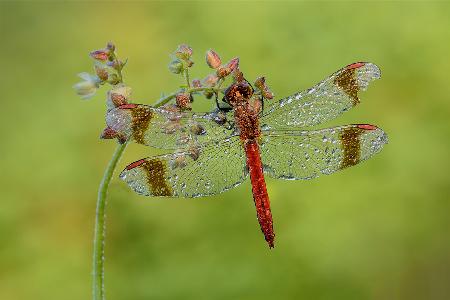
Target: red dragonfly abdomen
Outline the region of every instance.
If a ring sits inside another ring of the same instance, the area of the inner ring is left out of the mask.
[[[259,146],[256,140],[249,140],[245,142],[245,149],[247,161],[247,165],[249,170],[252,187],[252,191],[258,219],[261,229],[270,248],[274,248],[274,239],[275,235],[273,229],[273,222],[270,207],[270,203],[267,191],[259,149]]]

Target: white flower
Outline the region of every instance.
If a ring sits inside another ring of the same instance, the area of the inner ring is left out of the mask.
[[[81,96],[81,98],[86,100],[87,99],[91,98],[96,92],[99,87],[100,80],[97,76],[89,74],[89,73],[84,72],[77,75],[84,80],[74,85],[73,87],[76,91],[77,94]]]

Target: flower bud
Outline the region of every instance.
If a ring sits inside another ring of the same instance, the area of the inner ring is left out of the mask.
[[[217,77],[222,78],[226,77],[227,76],[231,73],[231,70],[230,69],[226,67],[221,66],[217,69],[216,73]]]
[[[217,82],[219,78],[214,74],[210,74],[205,78],[203,80],[203,84],[208,87],[214,86]]]
[[[104,49],[99,49],[101,50],[97,50],[90,52],[90,56],[95,59],[100,61],[104,61],[108,60],[109,56],[109,51]]]
[[[219,56],[214,50],[210,49],[206,54],[206,61],[209,67],[213,69],[217,69],[221,64],[221,60]]]
[[[242,72],[240,71],[239,67],[236,67],[232,73],[232,75],[235,81],[238,82],[242,82],[244,81],[244,77]]]
[[[112,42],[108,42],[106,48],[111,51],[115,51],[115,46]]]
[[[100,79],[101,81],[105,81],[108,80],[108,71],[107,69],[100,65],[96,64],[94,67],[97,75]]]
[[[103,131],[100,136],[100,139],[112,139],[117,138],[118,143],[123,144],[127,141],[127,137],[123,134],[117,132],[111,128],[110,127],[106,127]]]
[[[194,63],[193,61],[188,59],[188,60],[185,61],[188,68],[192,67]]]
[[[183,110],[190,110],[191,108],[191,104],[190,106],[191,99],[190,94],[186,93],[180,93],[176,95],[176,102],[177,106]]]
[[[117,132],[111,128],[110,127],[106,127],[103,131],[100,136],[100,139],[112,139],[117,137]]]
[[[202,84],[200,80],[199,79],[195,79],[193,80],[192,81],[192,85],[194,88],[198,88],[202,87]]]
[[[258,77],[255,81],[254,83],[257,88],[261,90],[263,90],[264,89],[266,85],[265,84],[265,77]]]
[[[129,99],[131,95],[131,91],[132,91],[130,87],[123,85],[122,86],[116,87],[109,91],[108,94],[107,105],[108,107],[112,106],[110,105],[111,103],[113,107],[117,107],[123,105],[128,104],[128,99]]]
[[[256,88],[260,90],[263,97],[267,99],[273,99],[274,95],[271,91],[269,87],[267,85],[265,79],[265,77],[258,77],[255,81],[254,85],[255,83]]]
[[[180,44],[175,52],[175,56],[179,58],[184,60],[188,60],[192,55],[193,51],[191,47],[185,44]]]
[[[181,73],[183,70],[183,66],[182,62],[178,59],[175,59],[170,63],[168,67],[170,71],[171,72],[177,74]]]
[[[234,71],[239,65],[239,58],[236,57],[229,61],[227,65],[226,66],[229,70],[230,68],[230,72]]]

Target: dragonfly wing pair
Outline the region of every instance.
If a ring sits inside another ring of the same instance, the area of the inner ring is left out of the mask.
[[[310,89],[280,100],[269,107],[260,120],[263,125],[260,143],[261,157],[265,174],[275,178],[296,180],[313,178],[323,174],[330,174],[363,161],[378,153],[387,141],[386,134],[376,126],[364,124],[350,125],[318,130],[305,131],[305,128],[333,119],[359,103],[358,92],[366,89],[370,81],[380,77],[380,71],[377,66],[371,63],[354,63],[340,70]],[[174,153],[140,160],[129,165],[120,175],[136,193],[149,196],[172,196],[195,197],[213,195],[223,192],[243,182],[248,175],[245,155],[238,133],[229,125],[230,115],[220,115],[216,112],[207,114],[169,113],[143,105],[131,107],[120,107],[108,113],[107,120],[108,125],[139,143],[165,149],[184,149]],[[151,117],[139,117],[150,113]]]

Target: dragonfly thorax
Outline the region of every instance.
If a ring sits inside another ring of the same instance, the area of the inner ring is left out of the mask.
[[[230,106],[235,107],[236,105],[243,104],[249,101],[253,94],[253,89],[251,85],[245,80],[242,80],[242,81],[234,83],[225,90],[225,94],[224,101],[230,105]]]

